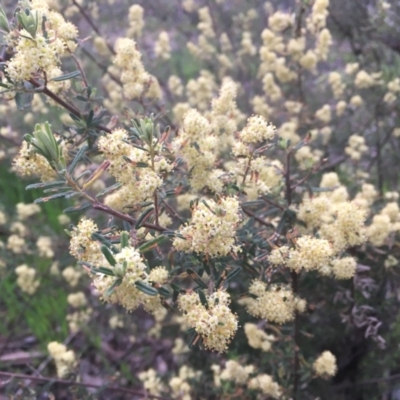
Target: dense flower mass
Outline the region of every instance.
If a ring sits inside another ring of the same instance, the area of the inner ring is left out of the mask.
[[[192,218],[189,223],[180,230],[180,233],[185,239],[178,237],[174,239],[174,245],[177,250],[207,254],[211,256],[219,256],[238,251],[240,247],[235,244],[235,231],[241,219],[239,212],[239,204],[236,198],[230,197],[225,198],[221,198],[219,204],[212,200],[208,200],[203,202],[200,201],[194,208],[192,214]]]
[[[252,282],[249,288],[249,293],[256,298],[250,297],[245,301],[246,307],[248,312],[256,317],[266,319],[272,322],[282,324],[293,320],[296,310],[300,311],[304,311],[305,305],[300,299],[296,297],[290,289],[276,285],[267,288],[266,284],[258,280]]]
[[[184,314],[184,319],[189,326],[195,329],[197,334],[200,335],[206,348],[220,352],[226,351],[228,345],[235,334],[238,327],[238,323],[236,315],[232,313],[229,307],[230,301],[230,297],[227,292],[220,290],[207,297],[207,305],[202,303],[199,296],[196,292],[187,293],[179,296],[178,303],[180,308]]]
[[[329,377],[334,376],[337,370],[336,359],[336,357],[329,351],[324,351],[314,363],[313,365],[314,371],[315,371],[317,375],[324,377]]]

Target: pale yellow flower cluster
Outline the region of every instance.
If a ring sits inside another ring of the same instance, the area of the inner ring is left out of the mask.
[[[195,371],[185,365],[180,367],[178,375],[173,377],[169,380],[169,385],[175,398],[182,400],[191,400],[192,396],[190,395],[191,389],[192,389],[190,385],[189,380],[198,379],[201,374],[201,371]]]
[[[369,73],[364,70],[360,70],[356,75],[354,83],[357,88],[361,89],[370,88],[377,85],[379,85],[383,82],[380,80],[381,76],[381,72],[375,73]]]
[[[166,389],[161,381],[161,379],[157,376],[157,372],[153,369],[149,369],[149,370],[141,372],[138,375],[139,380],[142,381],[145,390],[151,395],[152,395],[156,396],[162,394],[160,393]]]
[[[235,244],[236,229],[241,219],[239,212],[239,203],[237,199],[233,197],[221,198],[218,204],[213,199],[208,199],[206,204],[201,201],[195,206],[192,212],[192,217],[189,223],[179,230],[179,234],[186,239],[176,237],[173,243],[175,248],[180,251],[201,253],[209,255],[213,257],[226,255],[230,253],[239,251],[240,247]]]
[[[259,349],[266,352],[270,350],[272,346],[272,342],[276,340],[276,337],[273,335],[269,335],[263,330],[257,327],[257,325],[252,323],[246,323],[244,326],[244,330],[249,344],[252,348]]]
[[[359,161],[361,159],[362,155],[366,153],[368,150],[368,146],[366,145],[364,137],[356,134],[354,134],[350,136],[348,141],[348,145],[345,149],[345,153],[350,156],[351,159],[355,161]]]
[[[273,379],[273,377],[267,374],[260,374],[250,380],[248,386],[249,389],[257,390],[261,391],[264,395],[269,396],[275,399],[281,398],[282,394],[282,388]]]
[[[332,271],[336,279],[350,279],[354,276],[356,271],[357,263],[356,259],[352,257],[342,257],[344,258],[335,259],[333,260],[331,265],[332,267]]]
[[[190,181],[192,189],[199,191],[206,185],[215,192],[220,192],[222,189],[222,182],[218,179],[218,175],[222,175],[222,171],[216,171],[217,176],[210,174],[213,172],[217,154],[218,142],[218,138],[212,134],[212,127],[208,120],[204,117],[195,109],[191,109],[185,114],[179,136],[174,139],[172,143],[172,148],[176,156],[181,155],[186,162],[190,171]],[[210,180],[211,176],[215,179]]]
[[[293,320],[296,310],[300,312],[305,310],[305,301],[297,298],[290,289],[277,285],[271,285],[268,289],[265,283],[255,279],[249,287],[249,293],[257,297],[255,298],[250,297],[245,299],[245,304],[248,312],[255,317],[266,319],[279,324],[283,324],[292,320]]]
[[[214,45],[210,43],[210,39],[214,39],[215,35],[213,24],[209,8],[207,7],[203,7],[198,10],[199,22],[197,26],[200,32],[197,45],[192,42],[188,42],[187,46],[188,50],[192,53],[194,57],[201,59],[208,59],[216,50]]]
[[[387,87],[388,91],[385,95],[383,101],[390,105],[394,103],[397,99],[400,92],[400,78],[396,78],[387,83]]]
[[[16,234],[13,234],[8,237],[7,242],[7,249],[11,250],[13,253],[17,254],[21,254],[25,252],[27,250],[26,245],[25,239]]]
[[[263,117],[255,115],[249,118],[246,125],[240,133],[239,136],[240,140],[246,144],[253,144],[260,143],[264,141],[273,139],[276,133],[276,127],[270,123],[267,122]]]
[[[148,312],[155,313],[161,307],[160,296],[149,296],[136,288],[135,282],[140,281],[145,283],[151,287],[151,282],[158,284],[164,284],[168,279],[168,271],[163,267],[159,267],[152,269],[149,274],[146,272],[147,268],[145,263],[139,252],[132,247],[124,247],[119,253],[115,254],[116,265],[112,268],[115,272],[116,276],[121,278],[122,282],[115,288],[111,294],[106,293],[115,281],[116,277],[102,274],[96,274],[93,278],[93,284],[103,301],[114,304],[118,303],[131,312],[142,304]]]
[[[328,378],[335,375],[337,370],[336,359],[336,357],[329,351],[324,351],[313,364],[313,368],[317,375],[321,377]]]
[[[78,285],[79,281],[82,276],[82,274],[81,270],[78,270],[72,266],[68,266],[62,271],[62,275],[70,287],[75,287]],[[55,264],[53,264],[52,269],[53,272],[58,271],[58,266]]]
[[[184,318],[186,322],[190,327],[194,328],[201,337],[206,348],[220,352],[226,351],[229,343],[237,331],[238,325],[237,316],[229,309],[230,298],[229,294],[222,289],[207,296],[207,307],[201,303],[199,295],[195,292],[187,293],[179,296],[178,301],[179,307],[183,313]]]
[[[182,96],[184,91],[184,87],[182,83],[182,81],[180,77],[176,75],[170,75],[170,77],[168,79],[168,88],[173,95],[178,96]],[[185,113],[187,111],[186,109]]]
[[[116,55],[113,61],[115,66],[119,67],[121,70],[121,80],[123,87],[124,95],[129,99],[137,98],[144,94],[148,97],[160,98],[162,95],[157,79],[146,72],[141,60],[141,55],[136,47],[136,43],[133,39],[125,38],[118,38],[115,43],[115,49]]]
[[[229,78],[224,78],[222,84],[219,94],[219,97],[212,100],[210,118],[213,131],[219,138],[219,146],[221,150],[226,149],[227,147],[232,145],[233,139],[233,134],[237,129],[237,124],[236,117],[239,111],[238,111],[236,103],[237,91],[237,86],[233,80]]]
[[[299,272],[302,268],[308,271],[315,270],[320,270],[326,267],[330,262],[334,254],[333,248],[327,240],[316,238],[309,236],[302,236],[296,240],[295,247],[289,249],[288,246],[283,246],[272,250],[268,258],[271,264],[276,265],[285,265],[289,268],[297,272]]]
[[[23,141],[19,152],[17,156],[13,161],[13,166],[17,173],[25,177],[35,176],[39,177],[42,182],[46,182],[54,180],[56,174],[48,162],[45,157],[35,152],[33,146],[28,147],[28,143],[25,141]]]
[[[144,8],[137,4],[135,4],[130,7],[128,16],[129,22],[129,27],[127,31],[127,36],[130,37],[139,37],[141,36],[144,25]]]
[[[329,73],[328,80],[334,95],[335,99],[336,99],[340,98],[343,94],[346,86],[345,85],[342,80],[341,74],[335,71],[333,71]]]
[[[45,236],[41,236],[37,239],[36,246],[37,244],[38,253],[40,257],[51,258],[55,257],[54,256],[54,252],[52,248],[52,242],[51,237]]]
[[[123,209],[127,204],[131,206],[152,197],[155,190],[162,186],[163,181],[160,175],[164,172],[169,172],[172,168],[168,161],[162,155],[156,154],[154,160],[154,171],[151,167],[152,163],[150,153],[139,149],[127,143],[128,133],[123,129],[116,129],[110,134],[101,137],[99,141],[99,148],[103,153],[107,160],[111,162],[109,169],[110,174],[114,176],[118,182],[124,184],[121,188],[106,197],[105,203],[110,206],[117,209]],[[139,168],[135,167],[135,163],[143,163],[149,167]],[[129,158],[133,162],[130,164],[124,158],[124,156]],[[161,153],[161,146],[158,145],[157,153]],[[146,148],[149,146],[142,144]]]
[[[14,49],[15,53],[10,61],[6,64],[6,71],[10,78],[16,81],[21,81],[28,80],[38,73],[44,72],[50,78],[62,75],[60,67],[61,62],[60,57],[69,52],[73,52],[77,46],[75,42],[78,34],[77,28],[69,22],[66,22],[60,14],[54,11],[50,11],[47,3],[42,1],[36,0],[31,3],[31,13],[37,13],[38,19],[38,30],[34,38],[27,31],[23,29],[16,35],[13,33],[9,34],[7,38],[9,46]],[[55,91],[68,87],[69,83],[62,82],[58,83],[52,82],[52,87]],[[47,38],[42,31],[42,22],[45,17]]]
[[[250,374],[253,374],[256,368],[252,365],[246,365],[244,366],[240,363],[234,360],[228,360],[225,365],[225,368],[221,371],[220,376],[220,380],[226,380],[231,381],[239,385],[246,384],[249,378]]]
[[[69,305],[78,310],[73,311],[73,312],[68,314],[66,318],[68,322],[69,328],[72,333],[76,332],[89,321],[91,315],[93,310],[89,307],[90,308],[85,308],[87,305],[87,301],[85,296],[83,292],[79,292],[75,293],[68,294],[67,300]]]
[[[36,214],[40,212],[41,210],[39,205],[33,203],[29,204],[19,203],[16,206],[17,216],[19,220],[23,221]]]
[[[156,57],[162,59],[162,60],[166,60],[170,59],[171,55],[171,48],[169,36],[168,32],[162,31],[159,35],[157,41],[156,41],[154,46],[154,50]]]
[[[24,264],[16,267],[15,271],[17,275],[17,284],[22,291],[30,295],[34,294],[40,285],[40,282],[36,275],[36,270],[27,266],[28,265]]]
[[[48,344],[47,348],[51,356],[54,360],[56,365],[57,373],[58,378],[65,378],[72,373],[73,373],[77,366],[77,362],[75,354],[72,350],[67,350],[67,347],[63,344],[56,342],[52,342]]]

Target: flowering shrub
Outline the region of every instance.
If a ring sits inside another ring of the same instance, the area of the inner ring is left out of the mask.
[[[61,226],[73,222],[65,232],[69,237],[69,252],[78,265],[64,267],[61,275],[73,290],[65,299],[72,311],[65,317],[71,335],[78,335],[92,319],[119,305],[143,321],[150,320],[141,310],[154,315],[150,335],[160,341],[172,336],[173,372],[149,362],[135,374],[148,396],[171,396],[175,398],[259,398],[296,399],[323,396],[329,391],[329,379],[336,376],[338,397],[348,384],[345,346],[332,338],[335,326],[352,345],[374,346],[374,351],[384,351],[385,341],[379,329],[384,319],[387,326],[395,322],[387,316],[397,304],[396,240],[400,225],[397,180],[386,179],[383,167],[395,159],[389,145],[400,135],[396,114],[400,78],[381,70],[378,61],[360,59],[347,48],[342,51],[340,37],[329,24],[330,0],[280,2],[252,2],[183,0],[174,6],[180,23],[162,23],[157,19],[169,15],[167,2],[158,9],[153,2],[131,5],[116,37],[101,32],[97,20],[120,8],[116,3],[50,0],[21,0],[15,10],[0,9],[0,23],[4,45],[1,68],[2,111],[25,116],[0,134],[13,145],[0,152],[1,157],[13,156],[12,168],[19,176],[38,179],[25,189],[44,192],[31,205],[18,204],[13,223],[0,211],[0,225],[11,226],[2,253],[20,255],[30,253],[23,222],[41,211],[38,205],[65,200],[70,202],[58,219]],[[59,378],[68,378],[71,385],[79,383],[79,347],[68,351],[66,345],[53,341],[47,345]],[[33,297],[41,288],[41,277],[35,266],[22,263],[13,266],[19,291]],[[69,256],[54,251],[51,236],[37,236],[35,243],[38,257],[60,260]],[[380,1],[375,10],[382,24],[391,24],[390,5]],[[116,314],[108,322],[112,330],[123,329],[124,321]],[[54,276],[60,275],[56,261],[49,271]],[[187,354],[194,354],[200,362],[189,363]],[[22,127],[32,133],[21,137]],[[146,322],[138,323],[143,334]]]

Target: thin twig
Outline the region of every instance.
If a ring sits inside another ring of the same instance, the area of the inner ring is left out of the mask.
[[[52,382],[56,384],[71,386],[76,386],[92,388],[103,390],[108,390],[117,391],[130,394],[139,396],[143,396],[143,398],[151,398],[164,400],[168,398],[153,395],[139,391],[134,390],[121,387],[101,385],[92,384],[90,383],[78,382],[67,380],[50,378],[46,377],[38,377],[36,376],[23,374],[6,372],[0,371],[0,376],[8,377],[12,379],[22,379],[33,380],[39,382]],[[0,387],[5,385],[9,382],[1,382]]]

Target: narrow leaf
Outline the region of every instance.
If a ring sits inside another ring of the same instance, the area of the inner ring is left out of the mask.
[[[100,267],[96,268],[91,268],[91,272],[98,274],[103,274],[109,276],[115,276],[113,270],[109,268],[103,267]]]
[[[78,70],[74,71],[51,79],[49,80],[52,81],[58,82],[68,80],[76,77],[80,75],[80,71]]]
[[[67,213],[65,214],[76,212],[85,210],[91,207],[91,203],[85,203],[71,207],[69,207],[63,210],[63,213]]]
[[[122,186],[122,183],[119,182],[99,192],[96,196],[96,198],[100,198],[118,189]]]
[[[107,246],[103,245],[101,246],[101,250],[103,254],[111,266],[115,266],[116,265],[116,261],[113,255],[112,255],[111,251]]]
[[[68,169],[68,173],[71,175],[73,172],[78,163],[81,159],[86,151],[87,151],[88,147],[89,146],[85,145],[81,147],[76,154]]]
[[[65,183],[65,181],[54,181],[52,182],[36,183],[26,186],[25,190],[39,189],[43,188],[47,188],[64,185]]]
[[[124,248],[129,246],[129,237],[130,237],[128,232],[124,231],[123,231],[120,238],[121,248]]]
[[[194,281],[201,287],[205,289],[209,288],[208,287],[207,285],[196,272],[189,268],[187,268],[187,272]]]
[[[135,228],[138,229],[140,228],[142,223],[150,213],[154,210],[154,206],[150,206],[152,207],[147,208],[139,217],[135,225]]]
[[[135,284],[136,288],[146,294],[150,296],[157,296],[158,294],[158,293],[157,289],[156,289],[142,281],[136,281]]]
[[[105,297],[109,297],[114,291],[122,282],[122,278],[117,278],[113,283],[106,291],[104,295]]]
[[[75,193],[72,191],[67,191],[69,192],[58,193],[51,196],[39,198],[34,200],[34,203],[40,203],[49,201],[60,198],[63,198],[72,193]]]
[[[139,252],[143,253],[148,251],[154,248],[158,245],[165,241],[168,238],[165,236],[161,235],[143,244],[138,248]]]

